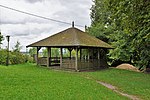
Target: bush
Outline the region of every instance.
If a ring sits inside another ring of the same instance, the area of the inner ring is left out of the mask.
[[[23,54],[19,52],[11,52],[10,50],[9,55],[9,64],[20,64],[28,62],[33,62],[33,59],[27,55]],[[6,64],[7,54],[7,50],[2,49],[1,51],[0,49],[0,64],[4,64],[2,65]]]
[[[1,51],[0,49],[0,64],[6,64],[7,52],[7,51],[2,49]]]

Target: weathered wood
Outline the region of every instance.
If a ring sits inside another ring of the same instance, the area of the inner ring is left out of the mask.
[[[70,60],[72,56],[71,53],[73,49],[74,48],[68,48],[70,55]]]
[[[90,49],[88,47],[88,61],[90,58]]]
[[[37,64],[38,66],[38,54],[39,56],[38,51],[38,46],[37,49],[37,53],[35,54],[37,54],[36,58]]]
[[[55,66],[57,69],[58,67],[56,66],[61,66],[59,68],[61,68],[74,70],[78,71],[87,70],[95,69],[93,70],[107,68],[108,66],[107,62],[106,61],[105,57],[102,56],[105,55],[103,49],[101,52],[100,49],[101,51],[100,47],[98,50],[97,48],[97,55],[98,53],[97,57],[91,57],[94,55],[91,53],[94,53],[92,49],[88,48],[88,59],[81,59],[79,56],[79,50],[80,50],[79,47],[77,47],[75,48],[76,54],[75,58],[71,58],[70,60],[70,57],[63,57],[63,48],[60,48],[60,57],[51,57],[50,50],[51,50],[50,47],[46,49],[48,49],[48,57],[44,57],[38,59],[38,63],[39,65],[43,65],[48,66],[48,63],[50,64],[51,66]],[[80,51],[80,54],[81,52],[80,56],[82,56],[82,51]],[[47,58],[50,57],[51,61],[49,61],[49,62],[48,61],[49,59]],[[38,49],[39,51],[39,48]],[[51,62],[51,64],[50,63]]]
[[[62,67],[66,69],[73,69],[74,71],[75,67],[75,60],[73,59],[69,60],[71,59],[63,59],[63,63]]]
[[[62,67],[62,65],[63,53],[62,48],[60,48],[60,67]]]
[[[38,60],[39,53],[38,52],[41,48],[42,47],[37,47],[37,54],[36,58],[37,62],[37,65],[39,65]]]
[[[80,61],[82,58],[82,49],[80,47]]]
[[[98,59],[100,60],[96,59],[92,59],[88,60],[87,59],[77,60],[77,61],[76,63],[76,59],[71,59],[70,61],[70,59],[66,57],[67,58],[63,58],[62,62],[63,61],[61,68],[68,69],[70,69],[78,71],[80,70],[80,71],[84,70],[88,70],[95,69],[93,70],[107,68],[108,67],[107,62],[103,59]],[[41,65],[45,65],[46,67],[47,63],[47,57],[40,57],[39,60],[39,64]],[[77,63],[78,66],[76,66]],[[55,56],[54,59],[56,58]],[[60,65],[55,65],[58,66]],[[58,63],[60,63],[59,61]],[[58,68],[57,66],[56,68]]]
[[[50,65],[50,59],[48,58],[51,58],[51,48],[49,47],[47,47],[47,67],[51,66]]]
[[[47,66],[47,57],[39,57],[38,60],[38,64],[43,66]]]
[[[98,53],[98,58],[96,59],[100,59],[100,49],[99,48],[97,49]]]
[[[75,64],[75,70],[78,71],[78,47],[76,47],[75,51],[76,51]]]

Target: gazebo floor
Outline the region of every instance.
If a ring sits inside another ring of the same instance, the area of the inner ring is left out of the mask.
[[[108,69],[108,67],[106,68],[102,68],[94,69],[90,68],[84,69],[75,70],[74,68],[68,68],[60,67],[60,65],[58,64],[54,65],[52,65],[48,67],[47,68],[55,70],[60,70],[65,71],[78,72],[90,72],[97,71],[101,70]],[[46,67],[45,64],[44,66]]]

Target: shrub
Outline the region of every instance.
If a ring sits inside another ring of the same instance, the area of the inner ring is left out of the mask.
[[[27,55],[23,54],[19,52],[11,52],[10,50],[9,55],[9,64],[19,64],[29,62],[33,62],[33,59]],[[7,50],[3,49],[1,50],[0,51],[0,64],[4,64],[2,65],[6,64],[7,54]]]
[[[6,64],[7,52],[7,51],[2,49],[1,51],[0,49],[0,64]]]

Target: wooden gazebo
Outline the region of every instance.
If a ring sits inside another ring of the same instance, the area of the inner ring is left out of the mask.
[[[89,35],[89,34],[78,29],[73,26],[73,27],[67,29],[51,36],[37,42],[31,44],[26,47],[37,47],[37,64],[40,65],[47,65],[47,67],[51,67],[51,66],[63,69],[72,69],[77,71],[95,69],[99,69],[106,68],[108,67],[106,59],[106,52],[105,54],[106,49],[111,49],[112,47],[108,44],[94,37]],[[47,51],[48,55],[47,58],[40,58],[38,57],[38,53],[41,48],[42,47],[46,47],[48,52]],[[54,48],[58,48],[60,49],[60,53],[59,58],[56,59],[56,57],[51,57],[51,49]],[[63,49],[66,48],[67,48],[70,53],[70,56],[68,57],[63,57]],[[71,54],[72,50],[75,50],[76,54],[75,58],[74,56],[73,58]],[[86,52],[86,55],[83,55],[83,52]],[[53,66],[54,65],[56,66]]]

